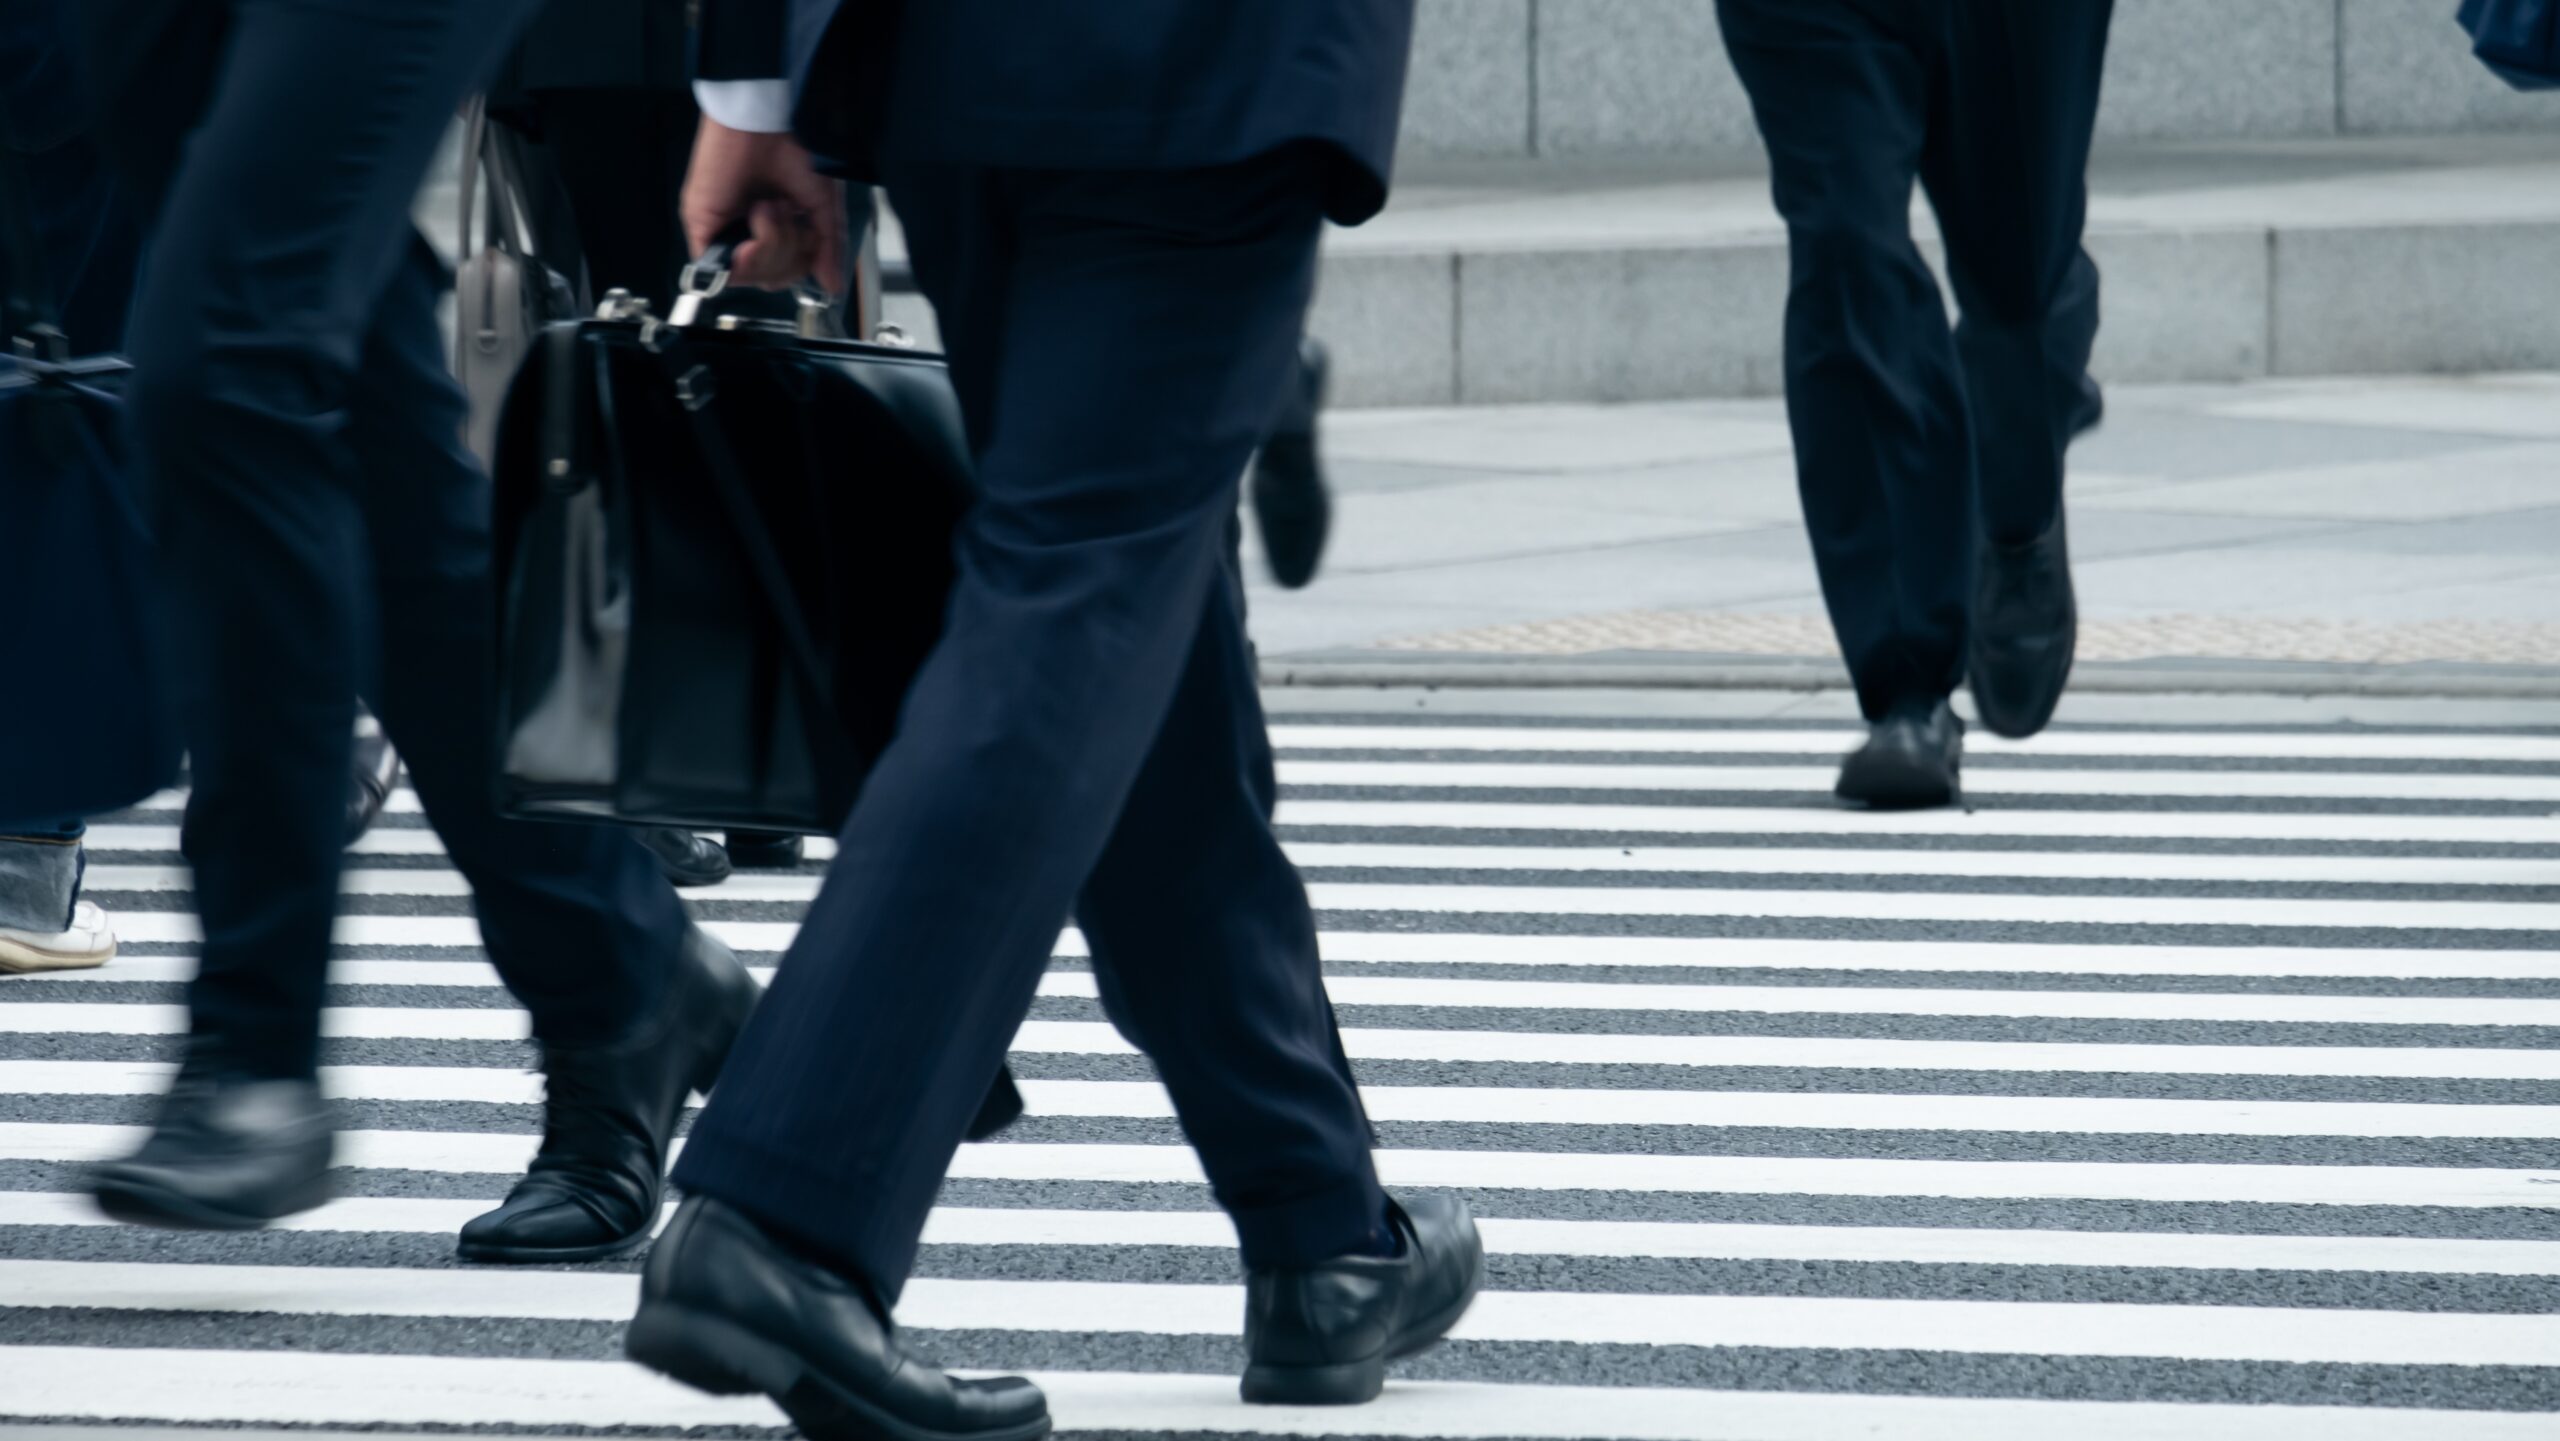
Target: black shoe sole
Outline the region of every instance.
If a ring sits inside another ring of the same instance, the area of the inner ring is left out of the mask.
[[[675,1116],[670,1119],[667,1131],[671,1146],[685,1109],[694,1094],[709,1096],[724,1070],[726,1063],[762,999],[764,987],[749,974],[743,980],[745,1003],[737,1008],[736,1014],[726,1019],[727,1033],[711,1048],[706,1064],[693,1076],[688,1094],[678,1102]]]
[[[744,869],[794,869],[803,862],[805,855],[804,838],[794,835],[742,839],[734,834],[725,844],[733,867]]]
[[[1483,1287],[1482,1268],[1462,1294],[1434,1315],[1407,1327],[1379,1356],[1327,1366],[1311,1367],[1248,1366],[1241,1381],[1242,1400],[1258,1405],[1342,1406],[1363,1404],[1383,1393],[1387,1364],[1422,1354],[1439,1345],[1469,1310]]]
[[[379,818],[387,804],[390,791],[396,787],[398,772],[397,756],[386,750],[390,763],[388,773],[358,772],[352,778],[357,792],[350,802],[343,845],[351,847],[367,833]]]
[[[1993,733],[2006,739],[2023,740],[2040,733],[2050,722],[2064,696],[2076,654],[2076,616],[2067,624],[2065,649],[2059,664],[2059,674],[2040,703],[2010,711],[2000,702],[2000,687],[1984,685],[1982,676],[1999,668],[1977,656],[1969,666],[1968,683],[1978,720]]]
[[[1387,1359],[1382,1352],[1375,1357],[1327,1366],[1295,1367],[1248,1365],[1241,1380],[1242,1401],[1255,1405],[1320,1406],[1356,1406],[1374,1400],[1384,1389]]]
[[[656,1228],[654,1223],[630,1235],[609,1242],[579,1247],[557,1248],[478,1244],[460,1239],[455,1250],[459,1260],[479,1264],[514,1265],[581,1262],[607,1259],[627,1254],[645,1245],[652,1237]]]
[[[1319,570],[1329,537],[1333,509],[1312,435],[1267,439],[1264,453],[1258,457],[1249,493],[1267,562],[1275,582],[1285,589],[1299,589],[1309,585]],[[1285,448],[1285,457],[1274,462],[1274,446]]]
[[[955,1432],[922,1427],[894,1418],[862,1398],[834,1384],[790,1350],[726,1320],[662,1301],[644,1305],[626,1330],[625,1352],[634,1362],[709,1394],[722,1395],[761,1393],[771,1397],[811,1441],[1040,1441],[1053,1429],[1046,1412],[1035,1421],[1001,1429]]]
[[[656,1235],[659,1214],[656,1210],[639,1230],[611,1241],[581,1247],[549,1248],[480,1243],[457,1237],[456,1254],[461,1261],[478,1264],[511,1265],[584,1262],[618,1257],[643,1247]],[[687,1095],[709,1094],[753,1011],[752,999],[736,1019],[727,1036],[718,1043],[706,1068],[696,1075]],[[680,1102],[676,1122],[680,1122],[684,1102]],[[675,1122],[668,1129],[672,1136]]]
[[[724,864],[718,867],[682,868],[670,866],[661,861],[658,865],[662,875],[673,886],[680,888],[698,888],[720,884],[731,877],[733,870],[730,865]]]
[[[311,1181],[289,1191],[275,1207],[257,1212],[242,1212],[214,1206],[168,1188],[110,1174],[92,1179],[91,1193],[102,1211],[114,1220],[158,1229],[229,1232],[258,1230],[286,1217],[315,1209],[335,1197],[334,1183],[325,1171]]]
[[[672,885],[682,888],[715,885],[729,878],[734,868],[733,859],[726,849],[714,843],[693,844],[694,836],[680,828],[650,827],[637,837],[666,880]],[[671,856],[661,845],[661,841],[670,835],[686,842]]]
[[[1900,757],[1871,759],[1855,754],[1844,765],[1834,793],[1842,801],[1876,810],[1910,810],[1954,806],[1961,802],[1960,772],[1925,764],[1913,764]]]

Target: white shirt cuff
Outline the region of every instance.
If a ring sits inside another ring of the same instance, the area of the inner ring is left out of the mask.
[[[700,112],[715,122],[733,130],[768,133],[787,132],[792,129],[793,97],[788,79],[755,79],[751,80],[695,80],[693,89]]]

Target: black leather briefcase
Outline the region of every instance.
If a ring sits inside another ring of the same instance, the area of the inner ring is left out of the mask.
[[[499,591],[498,806],[508,816],[825,833],[838,830],[867,771],[890,738],[907,685],[937,636],[953,575],[952,533],[969,500],[967,452],[958,405],[940,357],[893,346],[812,337],[790,323],[708,315],[704,301],[725,285],[725,246],[691,267],[669,317],[617,294],[592,319],[547,327],[510,388],[496,439],[495,565]]]

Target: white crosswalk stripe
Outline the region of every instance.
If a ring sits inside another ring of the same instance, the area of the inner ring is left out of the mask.
[[[2560,981],[2560,956],[2540,951],[2396,948],[2314,949],[2302,947],[1891,942],[1328,931],[1320,939],[1325,958],[1331,965],[1459,965],[1483,967],[1767,969],[1890,974],[1897,972],[2006,973],[2082,977],[2178,976],[2183,977]],[[431,961],[340,961],[331,973],[348,985],[496,985],[496,974],[483,962]],[[183,981],[195,971],[191,956],[172,954],[126,957],[114,971],[67,972],[48,978],[55,982]],[[1087,955],[1081,936],[1071,929],[1062,933],[1058,954],[1073,959]]]
[[[2560,775],[2344,772],[2003,769],[1968,769],[1963,780],[1968,794],[2006,796],[2253,799],[2334,799],[2553,803],[2560,800]],[[1836,773],[1826,766],[1708,766],[1546,762],[1341,761],[1282,760],[1277,771],[1282,784],[1305,787],[1662,792],[1828,792]]]
[[[2560,1081],[2560,1050],[2438,1047],[2170,1045],[1945,1041],[1792,1037],[1431,1030],[1349,1027],[1341,1033],[1353,1059],[1457,1063],[1604,1064],[1713,1068],[2122,1073],[2215,1076],[2318,1076]],[[1013,1042],[1017,1054],[1135,1056],[1136,1048],[1107,1023],[1036,1020],[1025,1023]],[[86,1074],[82,1068],[111,1067],[146,1084],[173,1069],[166,1062],[0,1061],[0,1092],[45,1090]],[[493,971],[465,963],[341,962],[334,974],[372,974],[375,966],[479,971],[485,986],[497,985]],[[441,1075],[463,1074],[464,1067],[329,1067],[323,1077],[344,1077],[355,1097],[364,1077],[413,1069]]]
[[[2244,810],[2039,810],[1986,808],[1882,814],[1796,808],[1704,807],[1685,805],[1570,804],[1499,801],[1377,801],[1292,797],[1282,803],[1280,820],[1296,827],[1411,828],[1700,835],[1852,836],[1867,840],[1947,837],[2269,843],[2560,844],[2560,819],[2549,815],[2503,816],[2332,813],[2290,814]]]
[[[2166,1405],[1899,1396],[1794,1395],[1644,1387],[1510,1385],[1469,1381],[1400,1384],[1359,1413],[1360,1434],[1387,1437],[1623,1438],[1627,1441],[1827,1441],[1845,1435],[1891,1436],[1900,1441],[2047,1441],[2057,1435],[2099,1441],[2284,1441],[2315,1434],[2327,1441],[2547,1441],[2549,1417],[2471,1410],[2358,1411],[2344,1406]],[[454,1424],[530,1428],[779,1426],[781,1415],[763,1400],[708,1397],[624,1365],[587,1361],[0,1346],[20,1403],[33,1414],[107,1419],[339,1425]],[[1090,1431],[1321,1437],[1341,1434],[1339,1410],[1240,1407],[1231,1376],[1033,1371],[1057,1414]]]
[[[2183,1021],[2538,1027],[2560,1025],[2560,1000],[2174,992],[2001,990],[1868,986],[1733,986],[1525,981],[1351,976],[1329,987],[1337,1005],[1355,1007],[1761,1014],[1904,1015]],[[526,1033],[521,1013],[350,1006],[324,1011],[324,1033],[344,1037],[479,1040],[515,1039]],[[28,1001],[0,1007],[0,1031],[117,1034],[178,1034],[187,1028],[182,1007]],[[1067,973],[1045,976],[1039,990],[1047,998],[1087,998],[1096,993],[1090,975]]]
[[[1249,1410],[1234,1403],[1234,1237],[1136,1050],[1102,1018],[1082,936],[1070,927],[1013,1048],[1032,1116],[1011,1136],[961,1149],[901,1315],[943,1359],[972,1370],[1034,1369],[1064,1429],[1121,1433],[1717,1441],[1873,1437],[2541,1441],[2560,1423],[2560,948],[2545,887],[2560,887],[2560,736],[2447,729],[2063,729],[2023,744],[1973,738],[1975,811],[1863,816],[1821,806],[1842,727],[1348,718],[1281,719],[1282,840],[1310,872],[1330,981],[1394,1188],[1470,1193],[1484,1212],[1491,1287],[1450,1343],[1360,1413]],[[321,1078],[342,1108],[340,1199],[254,1238],[126,1232],[78,1193],[79,1166],[132,1148],[187,1026],[179,995],[200,941],[170,793],[92,827],[89,887],[109,903],[128,953],[102,970],[0,983],[0,1421],[420,1429],[781,1427],[767,1402],[697,1395],[614,1360],[635,1282],[628,1265],[581,1271],[455,1269],[443,1248],[531,1156],[543,1087],[450,863],[406,787],[349,860]],[[769,973],[821,883],[814,866],[689,893],[708,928]]]
[[[1870,852],[1787,848],[1754,849],[1581,846],[1486,846],[1296,842],[1286,848],[1301,868],[1380,870],[1430,869],[1584,873],[1895,876],[1960,878],[2480,886],[2560,886],[2560,865],[2549,861],[2475,858],[2303,856],[2245,857],[2103,853],[2024,854],[2005,851]],[[468,895],[468,886],[454,870],[421,869],[349,870],[342,891],[357,895]],[[180,866],[93,866],[88,884],[102,891],[186,889],[190,874]],[[748,874],[724,883],[723,900],[811,901],[821,881],[814,876]]]
[[[2403,1237],[2244,1235],[1549,1220],[1494,1217],[1479,1222],[1489,1253],[1500,1255],[1693,1258],[2345,1271],[2560,1276],[2560,1241],[2482,1241]],[[1231,1248],[1234,1234],[1226,1219],[1214,1211],[1130,1212],[945,1207],[934,1211],[923,1237],[928,1245]],[[278,1230],[437,1234],[451,1232],[487,1208],[483,1201],[384,1197],[344,1198],[277,1223]],[[0,1226],[105,1226],[113,1224],[85,1194],[0,1191]]]
[[[1487,1291],[1452,1335],[1461,1340],[1616,1344],[1831,1346],[2300,1363],[2531,1366],[2549,1363],[2560,1348],[2560,1315],[2482,1315],[2295,1308],[2009,1303],[1994,1307],[1966,1301]],[[337,1267],[203,1266],[175,1269],[148,1263],[0,1260],[0,1306],[55,1309],[71,1307],[373,1317],[466,1317],[607,1322],[627,1318],[638,1300],[638,1277],[496,1269],[424,1271]],[[1234,1335],[1245,1312],[1241,1286],[921,1278],[909,1283],[899,1305],[905,1325],[926,1330],[1071,1332],[1081,1330],[1150,1335]]]
[[[2246,730],[2146,731],[2060,730],[2018,742],[1977,730],[1965,739],[1970,762],[2001,756],[2274,760],[2289,761],[2456,761],[2477,763],[2560,764],[2560,736],[2444,733],[2314,733]],[[1272,743],[1280,753],[1327,750],[1453,751],[1839,756],[1863,739],[1854,729],[1832,726],[1785,729],[1640,726],[1595,728],[1566,726],[1281,724],[1271,726]]]
[[[1389,1184],[1427,1189],[1785,1194],[1860,1197],[1933,1197],[1990,1200],[2076,1199],[2132,1202],[2509,1209],[2549,1206],[2560,1170],[2436,1166],[2256,1165],[1873,1160],[1846,1158],[1741,1157],[1561,1152],[1389,1149],[1378,1153],[1379,1173]],[[960,1179],[1049,1183],[1198,1184],[1205,1179],[1187,1148],[1171,1145],[1022,1143],[964,1147],[949,1173]],[[340,1131],[338,1164],[357,1168],[500,1176],[524,1169],[538,1138],[493,1132]],[[0,1122],[0,1161],[94,1162],[130,1152],[146,1135],[140,1126]]]
[[[1883,892],[1727,890],[1650,887],[1416,885],[1313,882],[1306,889],[1319,911],[1594,917],[1730,917],[1897,922],[1986,922],[2019,925],[2096,925],[2536,931],[2549,928],[2546,904],[2481,901],[2315,900],[2037,895],[1971,895]],[[333,935],[345,945],[476,946],[478,927],[468,916],[351,914],[338,917]],[[705,927],[734,947],[783,951],[797,933],[797,923],[712,919]],[[193,914],[145,913],[119,932],[127,939],[157,943],[201,941],[201,931]]]
[[[1559,1124],[1891,1130],[2034,1131],[2125,1134],[2476,1137],[2560,1140],[2560,1108],[2525,1106],[1863,1094],[1825,1094],[1446,1086],[1364,1088],[1365,1105],[1373,1120],[1497,1124]],[[458,1067],[329,1067],[321,1075],[330,1094],[340,1099],[535,1104],[543,1097],[540,1078],[533,1074]],[[57,1095],[153,1095],[165,1087],[169,1067],[106,1062],[0,1062],[0,1091]],[[1174,1116],[1171,1100],[1158,1083],[1035,1079],[1020,1083],[1030,1106],[1043,1115],[1129,1118]]]

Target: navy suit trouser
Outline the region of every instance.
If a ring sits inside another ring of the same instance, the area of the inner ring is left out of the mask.
[[[1963,677],[1978,540],[2015,543],[2039,537],[2059,517],[2067,443],[2097,418],[2098,394],[2087,369],[2098,320],[2098,271],[2082,247],[2087,165],[2113,0],[1718,0],[1721,28],[1771,157],[1775,201],[1790,234],[1791,280],[1785,315],[1785,384],[1802,500],[1830,616],[1866,716],[1950,694]],[[1911,235],[1909,217],[1915,177],[1934,207],[1961,321],[1951,329],[1939,290]]]
[[[155,501],[193,786],[182,837],[205,933],[200,972],[189,993],[198,1045],[248,1073],[295,1077],[312,1072],[339,885],[352,717],[361,690],[404,757],[425,812],[467,880],[489,954],[550,1043],[607,1040],[659,1000],[680,945],[682,909],[638,845],[617,831],[501,820],[492,807],[493,689],[489,482],[461,444],[464,402],[449,377],[435,315],[444,271],[409,219],[412,198],[460,98],[489,72],[534,0],[233,0],[207,103],[174,174],[140,173],[137,193],[157,220],[132,323],[130,425]],[[109,135],[126,157],[178,155],[168,135]],[[109,116],[155,113],[107,96]],[[175,87],[193,77],[141,77]]]
[[[1365,1117],[1334,1028],[1306,892],[1271,830],[1272,761],[1225,547],[1239,478],[1291,370],[1313,281],[1326,163],[1295,147],[1216,170],[1106,173],[889,169],[889,194],[907,228],[920,284],[936,305],[976,456],[979,497],[956,539],[959,573],[943,635],[908,696],[899,730],[856,802],[825,885],[679,1162],[677,1183],[739,1206],[896,1297],[912,1267],[923,1223],[970,1119],[1032,1001],[1069,913],[1084,930],[1104,1011],[1156,1064],[1216,1198],[1236,1223],[1247,1265],[1306,1263],[1370,1245],[1384,1214]]]

